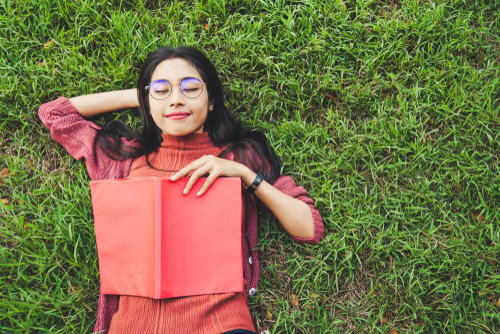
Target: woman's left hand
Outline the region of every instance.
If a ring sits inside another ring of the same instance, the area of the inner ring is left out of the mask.
[[[264,180],[259,187],[254,193],[276,216],[283,226],[292,236],[309,239],[314,238],[314,228],[312,212],[308,205],[302,201],[283,193],[268,183]],[[192,162],[172,176],[170,180],[175,181],[193,171],[193,173],[187,183],[183,193],[187,194],[197,179],[202,176],[208,173],[210,174],[197,195],[198,196],[202,195],[215,180],[218,177],[222,175],[230,177],[239,177],[245,185],[250,185],[257,176],[251,169],[244,165],[233,161],[220,158],[210,155],[201,158]]]
[[[247,168],[245,165],[229,160],[216,157],[212,155],[206,155],[192,162],[172,176],[169,180],[175,181],[193,171],[192,175],[187,183],[183,193],[187,195],[191,188],[198,178],[209,172],[209,175],[201,189],[197,194],[197,196],[201,196],[215,180],[217,178],[222,175],[229,177],[237,177],[242,178]]]

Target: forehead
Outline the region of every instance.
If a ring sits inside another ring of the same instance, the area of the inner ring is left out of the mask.
[[[193,77],[202,80],[201,76],[195,67],[185,60],[178,58],[173,59],[169,59],[162,62],[156,67],[152,75],[151,81],[162,79],[167,80],[171,82],[177,82],[186,77]]]

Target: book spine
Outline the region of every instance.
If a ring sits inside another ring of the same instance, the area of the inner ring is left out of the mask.
[[[155,298],[157,299],[161,298],[161,231],[161,201],[162,197],[161,186],[161,179],[155,177]]]

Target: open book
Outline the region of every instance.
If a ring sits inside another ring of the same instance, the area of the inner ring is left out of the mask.
[[[173,182],[166,178],[150,177],[137,177],[137,178],[91,181],[90,185],[93,206],[101,285],[101,293],[106,294],[133,295],[159,299],[194,295],[238,292],[243,291],[242,236],[242,205],[241,182],[239,178],[218,178],[201,197],[195,196],[207,178],[199,178],[186,196],[182,192],[188,182],[188,178],[183,178]]]

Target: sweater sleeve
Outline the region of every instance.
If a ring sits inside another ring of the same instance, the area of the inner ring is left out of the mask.
[[[296,185],[295,181],[290,176],[282,175],[271,185],[283,193],[301,201],[307,204],[311,210],[313,221],[313,237],[309,239],[296,237],[291,235],[289,236],[298,243],[303,244],[309,244],[314,245],[318,243],[322,240],[325,231],[323,221],[319,211],[314,204],[314,200],[309,197],[305,188]],[[275,215],[273,214],[274,220],[282,230],[286,231]],[[266,205],[260,200],[260,209],[270,212]]]
[[[77,160],[84,159],[87,169],[89,175],[92,180],[96,180],[118,178],[122,178],[128,175],[133,158],[121,161],[114,160],[110,158],[94,143],[97,131],[101,129],[98,125],[82,116],[70,101],[63,96],[55,100],[46,103],[40,106],[38,111],[38,115],[43,124],[50,130],[51,137],[65,148],[71,156]],[[122,142],[129,145],[132,144],[123,137]]]
[[[302,201],[308,205],[311,210],[313,221],[313,237],[309,239],[296,237],[290,234],[291,238],[298,243],[303,244],[309,244],[314,245],[320,242],[324,235],[325,231],[321,215],[318,210],[314,205],[314,200],[309,197],[307,191],[302,186],[297,186],[293,179],[289,176],[281,175],[272,185],[281,192],[294,198]],[[256,195],[252,195],[257,205],[260,203],[260,209],[272,213],[262,201],[260,201]],[[260,160],[257,154],[250,147],[247,152],[257,159],[259,166]],[[277,223],[281,230],[286,231],[275,215],[273,214],[274,221]],[[225,156],[226,159],[236,161],[233,153],[230,153]],[[221,148],[223,151],[228,147],[225,146]],[[266,160],[266,165],[269,169],[269,164]]]

